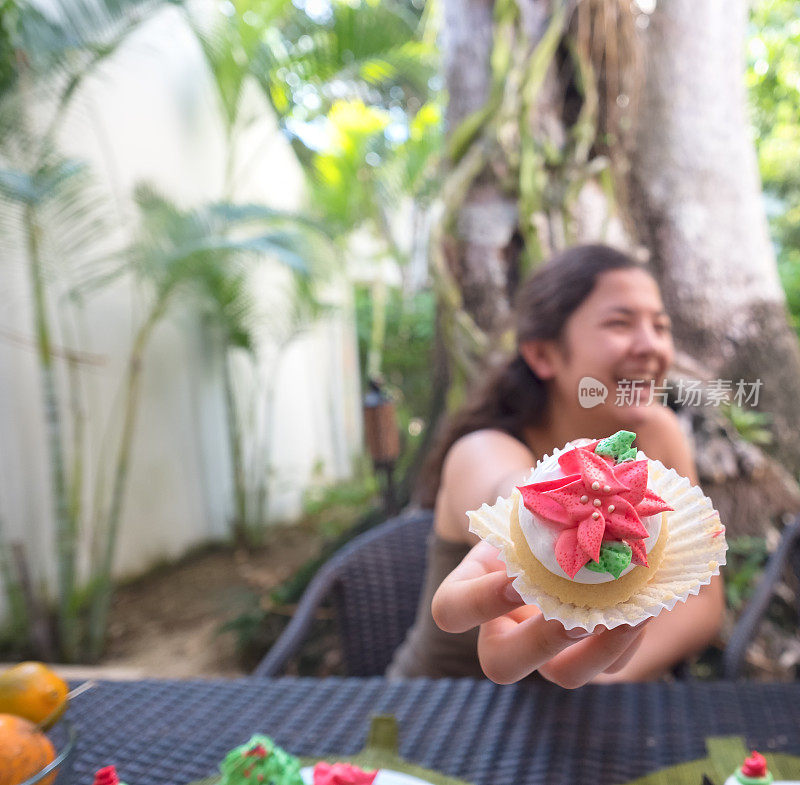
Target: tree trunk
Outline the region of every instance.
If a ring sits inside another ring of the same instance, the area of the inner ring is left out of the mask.
[[[800,433],[796,428],[800,382],[800,355],[797,338],[789,326],[762,202],[757,163],[748,123],[743,73],[747,4],[742,0],[722,4],[705,0],[674,0],[659,3],[643,33],[646,53],[646,87],[642,95],[637,141],[631,168],[631,201],[636,229],[651,255],[672,320],[677,344],[710,372],[711,377],[732,381],[734,391],[738,380],[761,381],[759,408],[774,415],[775,455],[796,474],[800,467]]]
[[[590,154],[598,164],[608,123],[634,92],[624,87],[626,63],[618,58],[625,44],[627,4],[613,0],[580,0],[562,47],[552,59],[545,81],[517,134],[491,117],[502,113],[495,93],[499,61],[527,56],[544,38],[554,10],[572,5],[541,0],[517,0],[513,25],[500,22],[506,0],[445,0],[443,48],[449,100],[447,120],[451,141],[488,105],[482,136],[474,133],[470,153],[481,145],[487,148],[478,175],[457,196],[459,203],[446,227],[441,250],[460,292],[463,308],[494,346],[508,323],[510,297],[522,273],[524,221],[534,223],[543,254],[575,241],[608,241],[625,247],[627,233],[607,220],[619,211],[630,235],[649,252],[675,327],[676,344],[713,378],[731,381],[733,394],[738,381],[761,382],[759,408],[774,414],[775,454],[795,475],[800,467],[800,433],[792,427],[798,412],[797,393],[800,388],[800,349],[786,318],[784,300],[768,235],[755,156],[746,115],[743,49],[747,9],[744,0],[721,4],[708,0],[660,2],[653,14],[637,19],[647,23],[639,42],[645,61],[637,110],[638,125],[627,171],[617,167],[617,192],[626,198],[615,205],[589,165],[581,177],[570,173],[582,155],[567,151],[583,111],[598,101]],[[594,70],[594,87],[577,89],[579,67],[563,67],[572,42],[583,40]],[[531,200],[523,194],[525,178],[538,177],[542,199],[531,215]],[[537,156],[556,149],[555,161],[525,157],[525,133],[531,132]],[[516,87],[510,77],[503,88],[503,104]]]
[[[765,533],[771,521],[800,508],[796,478],[800,463],[800,434],[794,429],[800,374],[800,350],[788,323],[760,195],[760,183],[746,115],[743,49],[747,8],[744,0],[724,5],[709,0],[660,2],[654,14],[632,17],[624,0],[581,0],[564,29],[553,25],[558,10],[572,7],[556,0],[495,0],[494,9],[483,0],[446,0],[443,41],[449,103],[447,122],[454,167],[443,191],[444,213],[433,267],[440,293],[445,322],[453,386],[476,369],[474,358],[494,347],[509,347],[502,334],[510,315],[509,301],[532,248],[543,257],[573,242],[602,241],[630,249],[637,245],[649,253],[674,325],[679,357],[677,376],[728,381],[734,394],[739,380],[761,383],[759,409],[773,413],[777,464],[741,438],[714,406],[685,407],[680,414],[694,435],[700,481],[721,511],[732,534]],[[609,170],[602,169],[605,156],[614,159],[614,189]],[[545,44],[555,30],[562,39],[560,49]],[[638,121],[626,132],[626,112]],[[546,74],[534,61],[547,59]],[[458,330],[467,313],[467,329]]]
[[[449,270],[458,283],[465,309],[484,333],[496,336],[507,324],[509,313],[509,262],[507,251],[517,228],[517,198],[515,194],[504,194],[496,177],[484,170],[466,194],[444,241],[444,254]],[[446,118],[447,131],[449,135],[465,120],[482,109],[489,99],[492,77],[490,62],[493,44],[493,4],[484,0],[444,0],[444,25],[442,38],[444,67],[449,96]]]
[[[578,4],[569,0],[498,0],[494,8],[484,0],[445,0],[445,26],[442,37],[444,62],[449,98],[446,119],[450,146],[458,159],[449,187],[445,186],[445,212],[449,210],[448,190],[453,191],[458,204],[446,225],[441,249],[452,278],[457,281],[463,308],[488,340],[475,344],[501,346],[503,334],[510,326],[511,304],[517,284],[531,264],[572,242],[607,240],[626,247],[630,242],[608,199],[607,189],[594,180],[605,180],[600,156],[589,162],[600,113],[596,85],[584,85],[584,107],[574,111],[565,105],[575,99],[579,55],[558,46],[571,19],[574,28],[581,14],[571,15]],[[480,150],[477,176],[465,175],[470,155],[459,153],[466,128],[475,127],[470,153]],[[582,0],[588,4],[602,4],[605,0]]]

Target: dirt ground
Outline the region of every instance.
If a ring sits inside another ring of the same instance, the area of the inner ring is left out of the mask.
[[[224,624],[252,614],[265,604],[270,590],[291,576],[299,567],[319,553],[322,541],[318,534],[304,527],[291,527],[272,531],[266,544],[255,550],[224,548],[207,549],[187,557],[175,565],[160,568],[118,589],[114,598],[107,651],[101,665],[133,677],[180,678],[205,677],[235,677],[246,673],[235,633],[219,631]]]

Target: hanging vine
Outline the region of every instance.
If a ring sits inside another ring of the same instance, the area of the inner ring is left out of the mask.
[[[434,225],[431,241],[431,269],[439,303],[443,339],[451,360],[451,402],[460,400],[465,384],[472,379],[492,348],[507,350],[514,345],[510,326],[500,336],[487,334],[465,307],[462,289],[444,250],[455,238],[458,218],[474,184],[488,178],[517,203],[517,229],[522,248],[515,260],[515,278],[524,276],[551,253],[576,241],[575,210],[580,193],[591,180],[600,187],[608,205],[604,231],[624,195],[625,163],[638,87],[639,57],[636,42],[636,10],[625,0],[580,0],[576,2],[555,2],[544,31],[534,42],[524,24],[524,0],[495,0],[490,85],[485,104],[460,122],[450,133],[447,150],[451,168],[443,183],[440,215]]]

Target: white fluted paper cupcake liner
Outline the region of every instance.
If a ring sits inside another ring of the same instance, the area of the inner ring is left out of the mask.
[[[586,608],[563,602],[531,581],[523,570],[510,534],[510,524],[519,492],[515,489],[510,497],[499,497],[494,505],[485,504],[478,510],[469,512],[470,530],[497,548],[516,589],[526,603],[537,605],[546,619],[558,619],[568,629],[579,627],[591,632],[600,624],[609,629],[625,624],[636,625],[699,593],[701,587],[708,584],[726,562],[725,528],[711,502],[700,489],[657,460],[649,459],[649,487],[675,509],[668,513],[668,537],[662,561],[647,584],[632,595],[627,601],[606,608]]]

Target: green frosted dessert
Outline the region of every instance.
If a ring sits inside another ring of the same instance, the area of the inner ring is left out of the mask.
[[[221,777],[219,785],[304,785],[300,772],[300,763],[298,759],[278,747],[269,737],[257,734],[244,744],[231,750],[220,765]]]

